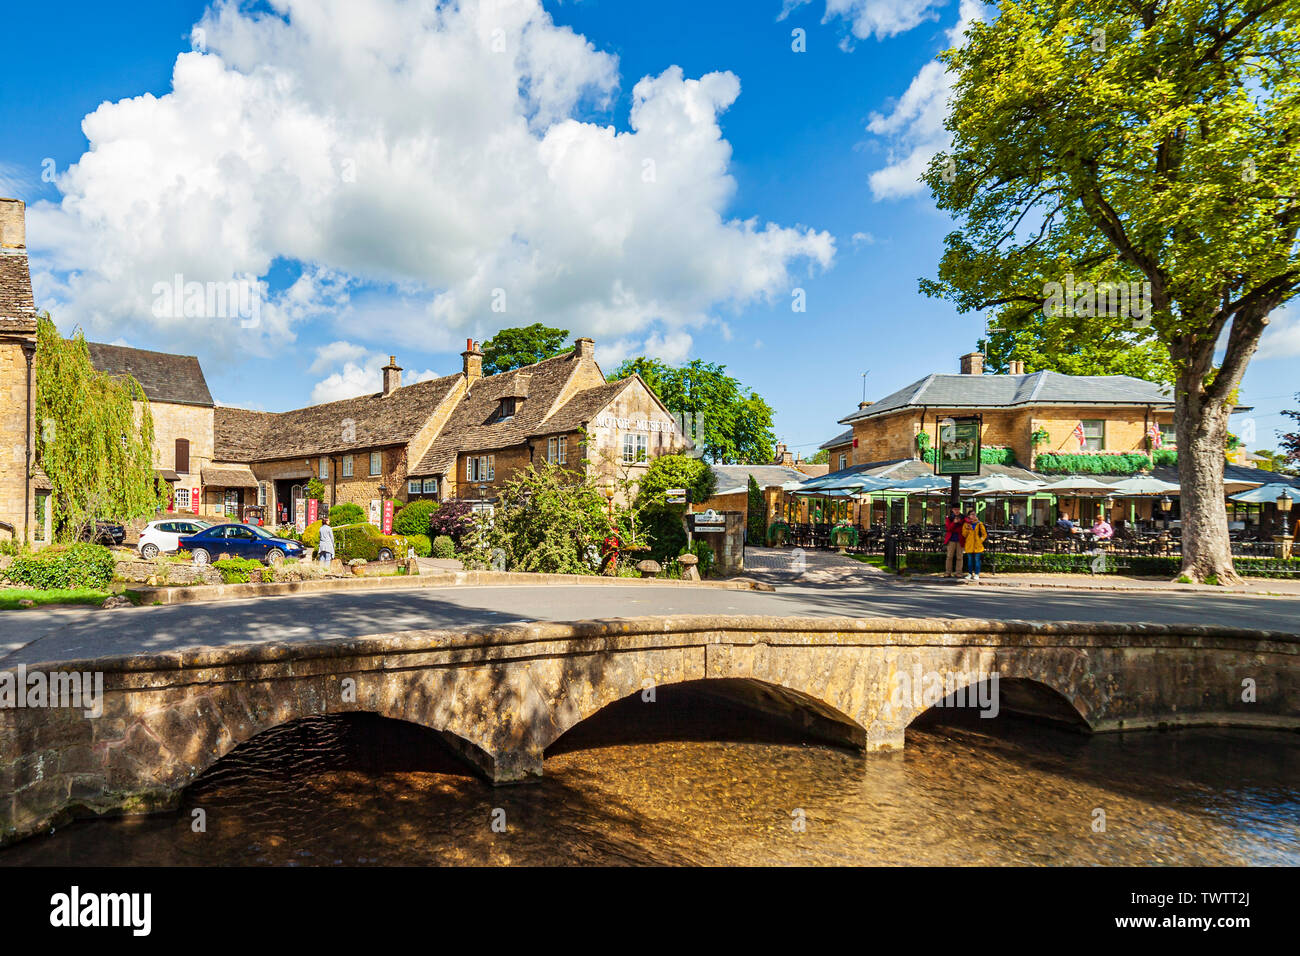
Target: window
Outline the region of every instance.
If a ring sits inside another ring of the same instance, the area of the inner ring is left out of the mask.
[[[177,487],[174,494],[175,506],[178,510],[190,510],[190,492],[188,488],[181,488]]]
[[[428,495],[437,495],[439,490],[437,478],[426,478],[423,482],[423,494]]]
[[[506,421],[514,417],[516,413],[517,401],[516,397],[506,397],[501,399],[498,407],[491,420],[492,423]]]
[[[1175,426],[1172,424],[1160,424],[1159,429],[1161,441],[1161,447],[1164,449],[1170,449],[1175,448],[1177,443]]]
[[[838,470],[844,470],[848,465],[848,458],[847,454],[842,453],[839,455],[838,462],[839,460]]]
[[[640,433],[625,433],[623,441],[623,453],[622,460],[626,463],[640,462],[646,460],[647,444],[647,435]]]
[[[189,471],[189,442],[187,439],[179,438],[175,440],[175,472],[187,474]]]
[[[257,502],[258,506],[265,508],[267,504],[268,496],[268,490],[267,483],[263,482],[258,482],[258,493]]]
[[[481,456],[471,456],[466,459],[466,477],[469,482],[489,482],[495,479],[494,460],[494,455],[485,455]]]
[[[560,436],[558,439],[558,463],[562,465],[567,463],[567,436]]]
[[[1084,439],[1084,451],[1091,452],[1103,451],[1105,447],[1105,420],[1082,420]]]
[[[382,460],[382,456],[380,452],[371,452],[369,458],[369,475],[376,476],[381,474]]]
[[[548,438],[547,453],[547,462],[563,465],[567,463],[567,436],[556,437]]]
[[[323,480],[328,478],[328,461],[326,456],[320,456],[318,464],[318,477]]]
[[[419,495],[421,492],[421,481],[418,479],[408,480],[408,496],[415,495]]]
[[[350,454],[342,457],[342,477],[353,477],[353,458]]]

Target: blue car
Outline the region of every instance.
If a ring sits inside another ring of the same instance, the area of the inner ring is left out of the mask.
[[[208,527],[196,534],[181,537],[178,542],[180,548],[191,553],[193,562],[197,564],[205,564],[227,557],[251,558],[272,565],[282,562],[286,557],[303,558],[304,548],[300,542],[275,536],[261,527],[239,523],[226,523]]]

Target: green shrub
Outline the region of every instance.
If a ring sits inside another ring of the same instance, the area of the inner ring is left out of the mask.
[[[98,589],[106,587],[112,579],[114,570],[114,558],[107,547],[87,543],[78,543],[66,547],[56,546],[16,557],[5,573],[11,582],[45,590],[58,589]]]
[[[329,511],[330,525],[339,525],[363,522],[366,517],[366,512],[357,504],[350,501],[333,506]]]
[[[751,544],[760,545],[766,543],[767,531],[767,525],[764,496],[755,478],[751,473],[748,480],[747,497],[747,532],[748,540]]]
[[[311,548],[315,550],[319,548],[320,538],[320,529],[323,523],[320,519],[306,526],[299,539],[304,546]]]
[[[265,566],[259,560],[238,557],[221,559],[213,562],[213,566],[221,575],[223,582],[227,584],[246,583],[250,582],[250,572],[254,570],[265,570]]]
[[[404,536],[409,546],[414,549],[417,556],[422,557],[430,557],[432,549],[432,543],[428,535],[422,534],[406,534]]]
[[[981,446],[980,455],[980,461],[984,464],[1014,465],[1016,462],[1014,450],[1010,448],[995,446]],[[934,464],[935,449],[927,446],[923,451],[923,458],[927,463]]]
[[[1159,449],[1154,451],[1151,457],[1154,464],[1164,466],[1173,466],[1177,465],[1178,457],[1177,449]]]
[[[432,541],[432,556],[441,559],[454,559],[456,552],[455,544],[451,537],[444,535],[440,535]]]
[[[430,535],[430,517],[440,507],[439,502],[427,499],[421,499],[409,503],[396,513],[393,522],[393,528],[396,533],[406,535]]]
[[[1152,459],[1141,452],[1119,453],[1087,453],[1075,454],[1046,452],[1038,455],[1035,460],[1035,469],[1041,472],[1052,474],[1112,474],[1131,475],[1152,466]]]
[[[386,535],[369,522],[335,527],[335,556],[345,561],[359,558],[368,561],[378,560],[379,552],[382,547],[390,548],[397,560],[405,560],[408,543],[406,536]]]

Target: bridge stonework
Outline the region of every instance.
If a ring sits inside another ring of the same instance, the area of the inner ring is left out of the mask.
[[[686,616],[497,627],[468,631],[411,631],[324,643],[255,644],[129,657],[28,665],[27,672],[93,671],[104,674],[103,712],[92,718],[75,708],[0,708],[0,844],[38,832],[73,816],[112,812],[139,813],[174,808],[187,784],[240,743],[278,724],[313,715],[366,711],[437,730],[490,780],[503,784],[541,775],[545,749],[569,729],[607,705],[653,687],[696,681],[802,725],[814,736],[875,751],[902,748],[907,726],[928,706],[894,694],[901,674],[998,673],[1002,710],[1076,722],[1094,733],[1185,724],[1300,729],[1300,636],[1205,627],[930,620]],[[1254,701],[1242,690],[1253,681]]]

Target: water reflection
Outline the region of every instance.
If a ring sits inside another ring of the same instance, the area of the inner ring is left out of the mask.
[[[809,742],[752,712],[685,688],[659,688],[657,702],[622,701],[574,729],[548,752],[543,782],[495,789],[475,776],[435,733],[368,714],[314,718],[277,728],[240,747],[192,785],[178,814],[79,822],[0,852],[0,865],[44,864],[279,865],[463,864],[1300,864],[1300,739],[1293,734],[1206,730],[1087,737],[1009,718],[928,720],[910,730],[904,753],[870,755]],[[206,813],[206,833],[192,832],[195,808]],[[492,830],[494,810],[504,811],[505,833]],[[1097,809],[1105,811],[1106,832],[1093,832]]]

